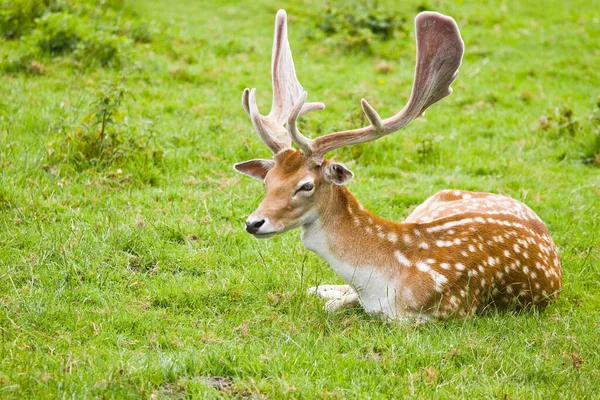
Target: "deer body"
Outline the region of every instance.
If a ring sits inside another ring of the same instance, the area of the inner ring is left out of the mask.
[[[416,210],[402,223],[395,223],[378,217],[365,210],[345,187],[336,187],[337,206],[316,222],[303,227],[302,239],[306,247],[326,260],[344,281],[357,293],[360,304],[368,313],[381,313],[390,318],[412,316],[441,318],[472,315],[491,306],[503,309],[516,309],[532,306],[543,307],[556,298],[561,285],[561,269],[555,246],[544,224],[527,206],[513,199],[497,195],[459,191],[441,191],[429,199],[430,207]]]
[[[391,222],[369,213],[344,186],[354,175],[343,165],[326,159],[324,154],[338,147],[374,140],[400,129],[434,103],[451,93],[450,85],[457,76],[463,50],[463,43],[454,20],[438,13],[422,13],[416,18],[418,59],[412,93],[408,104],[394,116],[383,120],[365,100],[360,103],[370,123],[368,127],[329,134],[315,139],[308,139],[298,131],[296,120],[302,114],[325,106],[320,103],[305,103],[306,95],[296,78],[288,42],[285,12],[280,11],[277,16],[272,68],[274,94],[272,111],[266,116],[259,114],[253,89],[244,91],[242,103],[260,137],[275,155],[272,160],[253,160],[235,165],[236,170],[263,181],[266,188],[265,199],[246,221],[246,230],[258,238],[267,238],[301,226],[304,245],[327,261],[347,285],[320,285],[309,290],[312,294],[328,299],[326,309],[332,310],[358,302],[366,311],[395,319],[415,317],[420,319],[462,317],[480,312],[491,306],[501,309],[544,307],[559,295],[562,273],[556,249],[545,225],[531,209],[516,200],[495,194],[448,190],[437,193],[415,209],[402,223]],[[300,150],[291,148],[292,141]]]

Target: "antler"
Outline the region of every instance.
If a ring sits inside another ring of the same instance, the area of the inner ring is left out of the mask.
[[[417,61],[412,91],[409,101],[403,109],[392,117],[382,120],[378,114],[365,99],[361,99],[361,106],[366,116],[370,122],[370,126],[357,129],[332,133],[312,140],[301,134],[297,127],[296,120],[302,114],[306,91],[302,94],[289,115],[287,127],[290,136],[295,144],[318,165],[322,163],[326,153],[340,147],[372,141],[399,130],[421,114],[430,106],[453,92],[449,85],[456,79],[464,50],[464,45],[458,28],[453,18],[434,12],[421,12],[415,20],[417,47]]]
[[[267,116],[260,115],[256,102],[256,89],[245,89],[242,96],[242,106],[251,119],[254,126],[263,142],[271,149],[274,154],[291,147],[290,137],[283,125],[287,120],[290,112],[294,105],[302,95],[303,89],[297,79],[290,47],[287,36],[287,27],[286,14],[284,10],[279,10],[276,17],[271,69],[273,94],[272,108]],[[297,116],[312,110],[321,109],[325,107],[323,103],[306,103],[298,109]]]

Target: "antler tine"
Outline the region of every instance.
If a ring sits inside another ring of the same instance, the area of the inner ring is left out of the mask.
[[[242,106],[247,115],[250,116],[249,101],[249,96],[250,90],[247,88],[245,88],[242,94]]]
[[[243,101],[247,100],[247,102],[243,103],[244,109],[248,108],[248,113],[255,128],[260,138],[271,150],[274,155],[285,149],[290,147],[289,138],[287,142],[282,141],[273,133],[276,132],[276,128],[269,119],[263,116],[259,113],[256,101],[256,89],[252,88],[246,98],[246,89],[243,95]]]
[[[284,10],[279,10],[276,17],[271,67],[273,96],[272,107],[268,115],[264,116],[259,113],[256,104],[255,89],[249,90],[245,89],[242,96],[242,105],[247,114],[251,117],[253,124],[262,140],[275,154],[283,150],[291,148],[291,139],[283,125],[287,122],[290,113],[294,105],[302,95],[304,91],[297,79],[290,47],[287,35],[287,18]],[[326,107],[321,103],[307,103],[300,109],[300,114]]]
[[[417,62],[411,96],[405,107],[397,114],[389,118],[382,120],[374,109],[366,100],[362,99],[361,104],[363,110],[370,122],[370,126],[357,129],[333,133],[320,137],[308,142],[311,148],[311,157],[316,164],[321,164],[327,152],[343,146],[371,141],[401,129],[414,119],[422,114],[430,106],[453,92],[450,86],[458,75],[458,69],[461,63],[464,50],[464,45],[456,22],[450,17],[434,12],[423,12],[418,15],[415,20],[417,47]],[[296,139],[292,139],[296,142],[299,132],[295,129]]]
[[[312,155],[313,151],[313,141],[305,136],[298,130],[297,123],[297,119],[307,105],[303,103],[306,101],[307,93],[305,90],[296,104],[292,109],[288,118],[287,127],[288,132],[292,140],[304,154],[308,156]]]

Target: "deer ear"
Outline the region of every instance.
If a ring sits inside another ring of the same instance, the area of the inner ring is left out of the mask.
[[[275,165],[275,161],[271,160],[259,159],[251,160],[235,164],[234,167],[235,170],[256,179],[263,181],[266,175]]]
[[[326,181],[331,184],[343,185],[349,181],[353,178],[353,173],[347,168],[343,164],[337,163],[331,163],[326,166],[324,170],[324,177]]]

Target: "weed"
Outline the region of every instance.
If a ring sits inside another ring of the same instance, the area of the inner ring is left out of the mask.
[[[421,163],[435,163],[439,162],[440,152],[440,146],[439,144],[443,137],[439,136],[428,135],[423,139],[422,139],[417,147],[417,151],[418,159]]]
[[[126,25],[129,35],[135,42],[142,43],[151,43],[154,35],[156,34],[156,29],[153,25],[148,22],[142,21],[133,21]]]
[[[540,117],[540,128],[544,130],[548,130],[552,129],[557,131],[558,134],[568,133],[572,136],[574,136],[579,126],[578,121],[573,119],[573,110],[568,106],[565,105],[551,109],[547,114]]]
[[[49,0],[20,0],[16,2],[3,2],[0,11],[0,26],[3,36],[7,39],[19,39],[21,43],[18,50],[7,55],[0,66],[2,70],[9,73],[24,72],[35,74],[36,70],[29,67],[34,59],[46,58],[69,57],[79,67],[119,67],[123,59],[123,53],[130,48],[132,43],[150,43],[156,28],[151,24],[130,16],[125,18],[122,2],[96,2],[84,0],[78,0],[66,2]]]
[[[595,166],[600,166],[600,95],[589,115],[582,117],[577,117],[571,107],[567,106],[563,106],[554,108],[539,118],[538,122],[540,130],[549,132],[553,134],[555,139],[566,137],[578,144],[580,154],[582,163]],[[567,156],[567,152],[562,152],[559,158],[563,159]]]
[[[10,198],[8,193],[6,192],[4,188],[0,188],[0,210],[5,209],[10,209],[11,207],[11,198]]]
[[[18,39],[35,26],[35,19],[43,15],[51,1],[45,0],[0,0],[0,35],[7,39]]]
[[[21,52],[13,53],[5,57],[0,65],[0,70],[8,73],[29,72],[30,65],[34,62],[35,56],[35,52],[31,51],[23,50]]]
[[[316,27],[328,37],[332,37],[337,44],[350,51],[372,52],[372,44],[375,40],[386,41],[394,37],[395,33],[403,29],[404,18],[385,9],[379,7],[378,1],[354,1],[348,2],[326,1],[323,17],[317,21]]]
[[[117,80],[104,82],[83,117],[78,117],[80,111],[76,108],[67,107],[67,115],[62,117],[63,121],[57,132],[62,135],[48,146],[48,161],[52,164],[73,164],[78,171],[90,168],[99,168],[136,166],[131,170],[137,174],[143,176],[153,170],[161,161],[162,153],[153,149],[151,145],[154,134],[154,121],[145,119],[136,123],[126,113],[124,109],[124,102],[129,93],[126,86],[126,79],[124,77]],[[141,180],[153,183],[156,177],[151,174]]]
[[[599,95],[593,110],[588,117],[589,125],[587,129],[589,129],[589,137],[585,142],[584,154],[582,158],[582,163],[600,167],[600,97]]]
[[[78,44],[81,39],[81,35],[79,32],[79,19],[74,15],[67,12],[62,12],[58,13],[49,13],[37,20],[37,28],[35,34],[36,41],[41,51],[50,55],[55,56],[72,52],[76,49]]]

